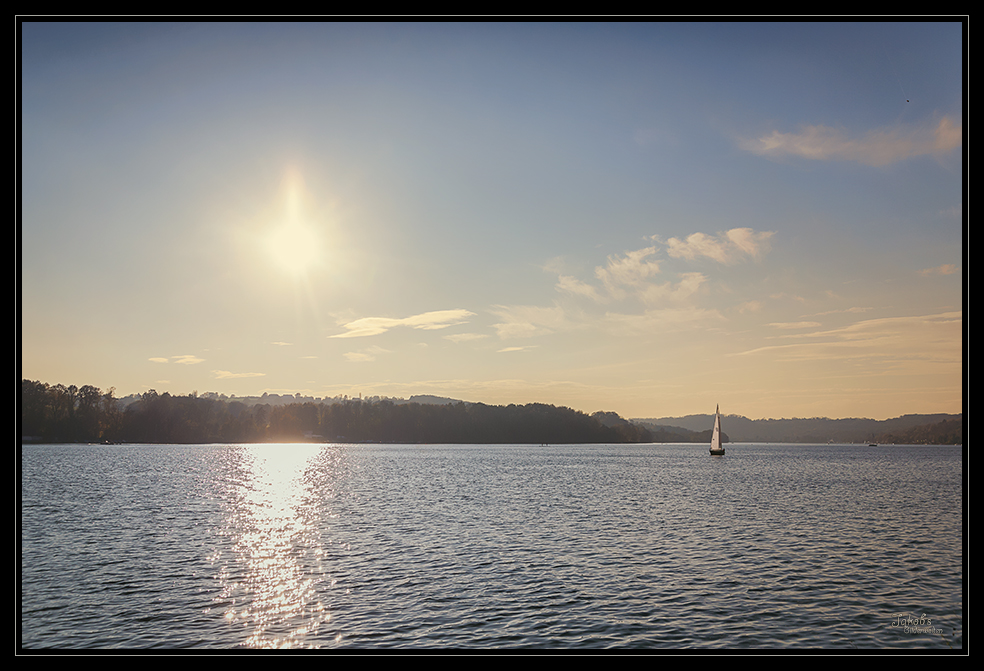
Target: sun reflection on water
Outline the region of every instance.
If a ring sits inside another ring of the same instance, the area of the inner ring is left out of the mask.
[[[243,627],[245,637],[244,646],[254,648],[311,647],[309,639],[331,617],[327,607],[320,601],[318,585],[326,578],[321,569],[322,551],[315,522],[317,509],[306,480],[310,465],[325,446],[306,444],[279,445],[249,445],[238,450],[240,476],[232,493],[228,531],[236,538],[232,557],[220,568],[219,575],[223,588],[216,600],[225,605],[224,617],[229,624]]]

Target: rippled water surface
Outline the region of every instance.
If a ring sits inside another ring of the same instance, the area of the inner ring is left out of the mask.
[[[709,457],[705,446],[300,445],[39,445],[22,447],[21,643],[24,648],[255,648],[390,649],[637,648],[642,649],[963,648],[962,464],[960,447],[729,445],[726,457]]]

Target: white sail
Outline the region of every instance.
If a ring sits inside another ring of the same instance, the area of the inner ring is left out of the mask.
[[[724,450],[721,444],[721,428],[719,410],[719,406],[716,406],[715,421],[711,440],[710,451],[711,454],[724,454]]]

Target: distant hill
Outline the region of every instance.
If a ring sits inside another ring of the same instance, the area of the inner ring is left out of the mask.
[[[694,432],[678,427],[651,426],[629,421],[620,417],[617,413],[608,411],[599,411],[590,415],[604,426],[617,428],[623,438],[636,442],[671,443],[710,442],[712,429],[701,432]],[[729,442],[728,438],[722,431],[722,442]]]
[[[945,419],[937,423],[926,424],[904,429],[889,432],[876,436],[873,442],[881,444],[963,444],[963,421],[959,419]]]
[[[886,420],[878,420],[859,418],[838,419],[820,418],[769,419],[753,420],[737,415],[722,416],[722,427],[734,442],[777,442],[800,443],[852,442],[962,444],[963,430],[962,414],[937,414],[917,415],[913,414]],[[632,419],[651,431],[660,426],[675,426],[691,431],[704,431],[713,424],[714,415],[703,414],[671,418]]]

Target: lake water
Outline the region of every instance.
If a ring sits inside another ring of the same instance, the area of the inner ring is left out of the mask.
[[[21,646],[26,649],[200,649],[305,648],[348,650],[687,649],[933,649],[944,652],[963,648],[962,450],[958,447],[893,447],[731,444],[725,457],[711,457],[702,445],[296,445],[26,445],[21,450]]]

